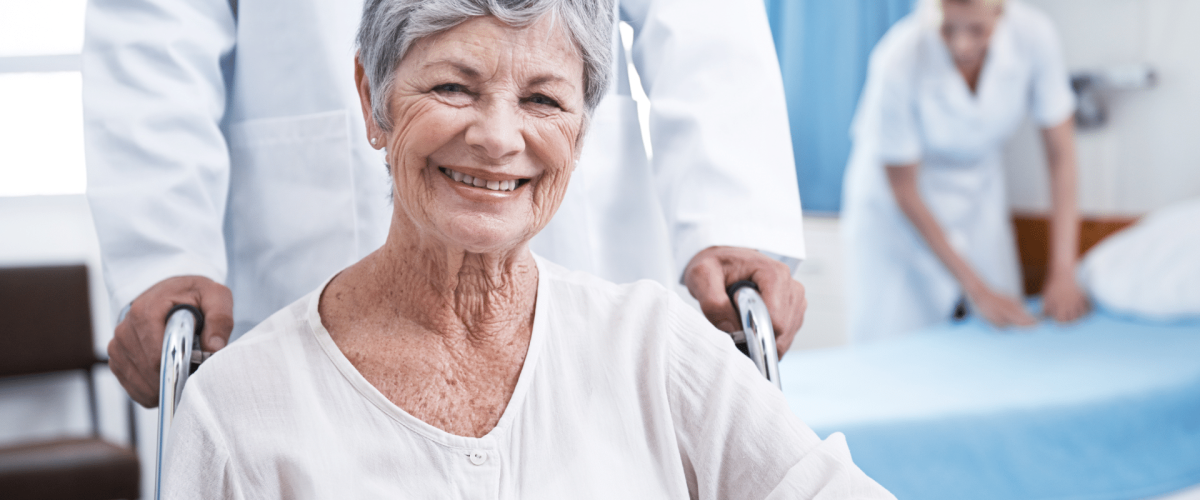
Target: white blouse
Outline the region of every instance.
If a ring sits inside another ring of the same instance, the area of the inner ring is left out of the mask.
[[[757,373],[750,360],[734,349],[731,340],[673,294],[652,281],[618,286],[582,273],[573,273],[538,258],[539,280],[532,336],[516,388],[497,426],[482,438],[454,436],[415,418],[388,400],[356,370],[334,343],[318,315],[320,288],[279,312],[207,361],[188,382],[169,440],[164,468],[166,498],[292,499],[395,498],[529,499],[534,498],[894,498],[853,464],[842,434],[822,441],[791,412],[782,394]]]

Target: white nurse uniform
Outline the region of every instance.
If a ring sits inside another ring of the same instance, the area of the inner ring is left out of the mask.
[[[1018,1],[1010,0],[994,31],[975,93],[969,90],[936,27],[918,12],[906,17],[891,28],[871,54],[867,80],[852,130],[854,145],[844,184],[842,222],[847,261],[848,327],[852,341],[894,337],[950,318],[964,291],[899,208],[887,180],[885,165],[919,164],[918,185],[920,195],[944,231],[950,244],[994,291],[1015,296],[1021,292],[1021,282],[1006,199],[1001,149],[1029,111],[1041,127],[1052,127],[1065,121],[1074,111],[1074,100],[1055,30],[1046,15]]]

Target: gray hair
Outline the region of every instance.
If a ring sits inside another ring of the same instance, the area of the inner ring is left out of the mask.
[[[380,97],[389,95],[400,62],[415,42],[423,38],[443,32],[475,17],[492,16],[509,25],[519,27],[530,25],[549,12],[561,23],[578,48],[584,63],[583,85],[586,113],[589,117],[606,91],[611,77],[613,18],[612,0],[366,0],[357,40],[360,62],[363,66],[372,97],[372,117],[381,128],[389,131],[392,125],[388,108],[388,99]]]

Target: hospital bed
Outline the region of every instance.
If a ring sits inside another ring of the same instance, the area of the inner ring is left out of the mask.
[[[843,431],[856,464],[900,499],[1079,499],[1146,499],[1200,483],[1200,319],[1156,322],[1099,309],[1075,324],[1059,325],[1049,321],[1028,329],[998,331],[977,318],[943,324],[900,339],[795,353],[780,362],[781,375],[789,381],[783,389],[793,411],[822,437]],[[1118,221],[1103,221],[1085,228],[1085,247],[1126,224]],[[1044,236],[1021,234],[1022,224],[1018,221],[1018,239],[1044,256]],[[1037,221],[1026,221],[1025,231],[1046,227]],[[1036,313],[1041,304],[1032,298],[1027,304]],[[1022,254],[1023,262],[1035,261],[1037,256]]]
[[[169,311],[161,357],[160,386],[154,498],[161,499],[163,454],[167,437],[187,380],[206,358],[207,354],[198,349],[204,318],[201,310],[189,305],[177,305]],[[777,387],[781,387],[776,343],[771,320],[758,288],[754,282],[743,279],[727,287],[727,292],[744,329],[730,334],[739,350],[751,358],[759,372]]]
[[[1048,322],[1028,330],[998,331],[976,319],[938,326],[898,340],[794,353],[780,363],[781,374],[789,381],[783,389],[793,411],[822,437],[836,431],[844,432],[856,465],[901,499],[1144,499],[1200,483],[1200,321],[1157,325],[1099,310],[1076,324],[1059,326]]]

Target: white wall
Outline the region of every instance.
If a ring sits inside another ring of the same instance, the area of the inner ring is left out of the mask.
[[[1080,174],[1080,205],[1086,215],[1138,215],[1173,202],[1200,196],[1200,28],[1200,0],[1024,0],[1046,12],[1058,26],[1068,68],[1074,70],[1145,62],[1159,72],[1159,85],[1154,89],[1119,92],[1109,96],[1109,122],[1104,128],[1077,133]],[[1040,139],[1032,126],[1027,126],[1012,142],[1007,151],[1009,174],[1009,196],[1014,209],[1045,210],[1049,208],[1048,181]]]
[[[793,344],[793,350],[829,347],[847,344],[844,288],[844,276],[839,221],[836,217],[805,216],[803,221],[807,255],[797,270],[795,276],[804,286],[808,305],[803,324]]]

